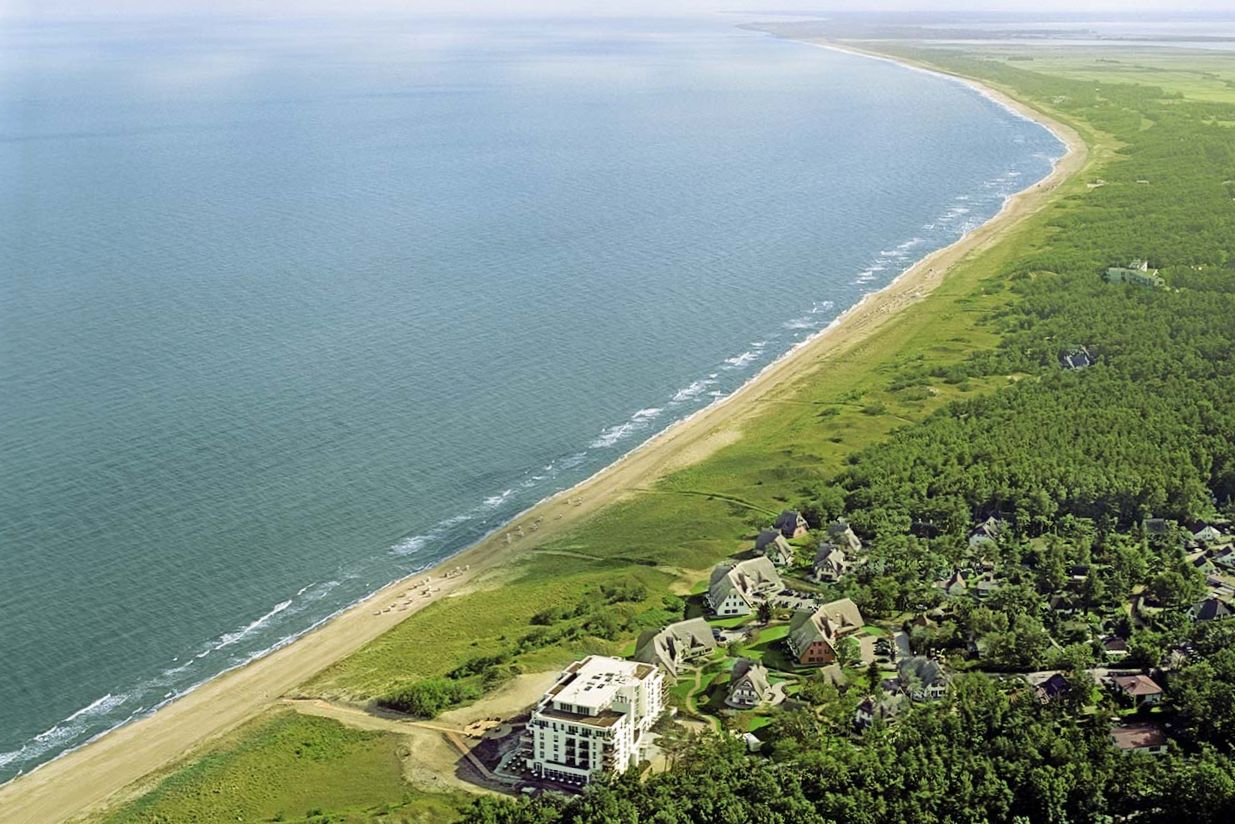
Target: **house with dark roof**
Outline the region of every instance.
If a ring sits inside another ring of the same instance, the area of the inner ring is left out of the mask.
[[[850,554],[855,554],[861,552],[863,548],[862,542],[846,521],[842,519],[838,519],[829,525],[827,532],[829,542],[834,543]]]
[[[1126,639],[1116,635],[1112,635],[1106,637],[1101,640],[1101,645],[1103,649],[1103,655],[1107,660],[1116,661],[1125,658],[1129,653],[1129,647]]]
[[[816,552],[812,567],[812,578],[820,582],[836,582],[844,575],[848,568],[848,561],[842,548],[834,544],[825,542],[820,544]]]
[[[1067,695],[1071,690],[1071,686],[1066,678],[1060,672],[1055,672],[1035,686],[1035,691],[1041,701],[1048,702],[1059,699]]]
[[[795,560],[795,550],[781,532],[775,529],[768,529],[760,532],[755,541],[755,553],[766,556],[778,567],[792,566]]]
[[[1006,529],[1006,523],[992,514],[968,534],[968,543],[971,548],[975,548],[985,543],[996,542]]]
[[[1167,750],[1167,738],[1163,730],[1158,724],[1149,722],[1119,724],[1111,729],[1112,742],[1116,748],[1122,752],[1129,753],[1136,752],[1154,755],[1164,754]]]
[[[1213,564],[1231,570],[1235,570],[1235,549],[1229,547],[1214,553],[1210,556]]]
[[[943,581],[936,583],[947,595],[957,597],[966,594],[968,590],[968,584],[964,576],[961,571],[957,570],[953,574]]]
[[[1094,357],[1085,346],[1079,346],[1061,352],[1059,358],[1061,366],[1067,369],[1082,369],[1092,365],[1095,361]]]
[[[897,664],[898,680],[902,690],[915,701],[938,700],[946,694],[950,679],[937,659],[922,656],[913,656],[903,659]]]
[[[865,623],[859,609],[851,599],[843,598],[826,604],[813,611],[803,610],[796,613],[791,620],[786,641],[786,646],[800,665],[819,666],[835,663],[836,649],[844,638],[853,637],[858,641],[862,663],[867,663],[873,659],[873,638],[860,632]]]
[[[774,523],[774,528],[780,532],[786,539],[791,539],[804,536],[810,527],[806,520],[798,511],[786,510],[779,515]]]
[[[741,658],[736,662],[732,672],[729,689],[725,701],[728,706],[739,709],[750,709],[772,701],[775,696],[769,680],[767,668],[761,664],[746,658]]]
[[[710,625],[702,618],[694,618],[670,624],[659,630],[647,630],[639,636],[633,658],[639,662],[658,665],[670,675],[675,676],[694,663],[711,655],[718,647]]]
[[[1213,621],[1230,617],[1232,613],[1230,606],[1215,596],[1210,596],[1197,604],[1192,609],[1192,616],[1194,621]]]

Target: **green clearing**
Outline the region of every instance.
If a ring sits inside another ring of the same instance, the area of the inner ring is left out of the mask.
[[[108,824],[203,824],[211,822],[312,820],[327,810],[331,821],[340,824],[355,822],[428,823],[452,819],[467,800],[464,796],[415,792],[402,778],[398,751],[401,739],[396,734],[353,730],[328,720],[305,716],[286,710],[251,723],[204,756],[160,782],[154,790],[103,819]]]
[[[445,675],[471,659],[518,650],[523,639],[537,631],[531,619],[548,607],[567,608],[601,585],[620,579],[646,586],[646,598],[620,605],[626,630],[655,615],[672,583],[698,586],[710,565],[748,545],[748,537],[782,507],[815,500],[849,464],[849,458],[955,402],[1004,391],[1031,373],[1024,363],[1011,363],[1003,372],[970,368],[976,353],[996,351],[1009,329],[1005,308],[1020,299],[1026,282],[1055,280],[1054,268],[1044,267],[1015,280],[1000,273],[1016,272],[1026,260],[1049,261],[1055,238],[1090,217],[1086,199],[1128,186],[1127,146],[1147,124],[1126,84],[1152,84],[1200,102],[1232,100],[1230,66],[1207,54],[1158,55],[1139,52],[1119,64],[1099,63],[1088,55],[1022,50],[1018,61],[1010,50],[985,49],[986,63],[928,50],[906,50],[915,60],[941,60],[959,72],[979,75],[1075,124],[1091,145],[1089,165],[1061,188],[1051,207],[1011,228],[995,245],[962,261],[937,290],[857,348],[824,356],[791,387],[764,400],[739,441],[604,512],[575,532],[538,549],[584,553],[596,560],[528,552],[508,569],[500,586],[434,604],[304,686],[301,693],[368,701],[425,677]],[[450,800],[413,793],[401,780],[387,741],[348,731],[326,720],[311,723],[313,736],[338,752],[331,760],[305,759],[298,722],[277,719],[251,724],[162,781],[153,791],[110,817],[107,821],[205,821],[305,813],[314,806],[335,815],[359,815],[382,804],[418,804],[449,821]],[[525,671],[551,669],[588,652],[622,651],[636,632],[611,638],[578,633],[510,654],[509,666]],[[674,697],[688,707],[721,675],[718,667],[696,682],[687,678],[673,688]],[[778,655],[772,628],[750,645],[766,657]],[[1076,82],[1106,84],[1090,98]],[[1085,182],[1102,177],[1115,182],[1091,192]],[[1126,215],[1127,201],[1116,199],[1109,214]],[[564,627],[582,619],[562,619],[551,626]],[[212,819],[208,801],[225,812]]]
[[[1104,84],[1138,84],[1159,86],[1188,100],[1235,103],[1235,62],[1229,52],[1184,50],[1158,47],[1107,48],[1047,47],[1027,49],[1023,46],[994,46],[982,45],[966,49],[968,53],[1032,72]]]

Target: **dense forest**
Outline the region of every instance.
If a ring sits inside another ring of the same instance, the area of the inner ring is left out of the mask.
[[[1106,717],[1034,700],[1022,682],[979,674],[961,675],[946,701],[919,706],[890,728],[877,724],[859,738],[811,713],[780,717],[770,757],[748,757],[740,744],[718,735],[684,746],[669,771],[648,778],[620,777],[572,800],[548,796],[520,803],[484,799],[472,807],[469,820],[488,822],[700,822],[1093,821],[1229,821],[1235,814],[1235,655],[1231,625],[1191,626],[1181,616],[1203,587],[1174,542],[1151,540],[1141,525],[1149,517],[1185,522],[1232,513],[1235,480],[1235,129],[1235,106],[1196,102],[1144,85],[1070,81],[954,53],[936,51],[909,55],[1001,84],[1116,138],[1122,148],[1102,169],[1104,180],[1063,200],[1053,213],[1049,244],[992,276],[1015,295],[989,322],[1001,335],[1000,345],[938,375],[908,365],[897,382],[904,389],[998,377],[1002,388],[951,405],[850,458],[847,468],[823,487],[804,491],[801,506],[818,520],[845,517],[870,546],[872,562],[843,587],[874,617],[930,608],[940,597],[932,582],[955,566],[974,522],[993,514],[1008,524],[1012,535],[996,549],[999,564],[1019,570],[991,602],[957,619],[967,635],[983,634],[992,644],[989,659],[1012,671],[1050,664],[1072,673],[1089,663],[1083,648],[1049,648],[1037,603],[1061,584],[1068,565],[1093,565],[1082,599],[1117,603],[1136,589],[1164,608],[1161,621],[1133,638],[1132,660],[1151,667],[1182,644],[1194,657],[1169,675],[1180,720],[1169,755],[1121,755],[1111,745]],[[1147,260],[1166,280],[1163,288],[1106,283],[1102,271],[1138,258]],[[1060,356],[1083,346],[1094,364],[1067,370]]]

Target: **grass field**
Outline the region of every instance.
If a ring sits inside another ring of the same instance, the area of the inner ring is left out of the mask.
[[[531,616],[548,607],[573,605],[602,583],[630,579],[646,586],[648,597],[630,609],[653,609],[667,592],[697,591],[711,564],[743,548],[774,511],[795,502],[842,467],[849,454],[957,399],[1018,379],[1012,374],[979,381],[965,380],[954,367],[975,352],[998,342],[990,317],[1009,297],[1008,285],[991,278],[1021,256],[1050,246],[1052,222],[1088,193],[1086,184],[1117,158],[1115,141],[1078,122],[1091,147],[1089,166],[1061,188],[1052,207],[1012,228],[993,248],[964,260],[934,293],[856,349],[824,357],[800,378],[794,391],[765,404],[737,442],[606,511],[574,533],[530,551],[510,567],[500,585],[441,602],[415,614],[359,653],[332,667],[301,689],[302,694],[368,700],[421,677],[444,674],[468,658],[498,653],[531,630]],[[221,743],[208,746],[144,796],[105,820],[115,822],[270,820],[282,812],[290,821],[316,807],[340,820],[450,820],[456,799],[420,793],[402,782],[390,735],[354,732],[327,721],[279,716],[254,722]],[[981,55],[1014,62],[1017,68],[1103,82],[1149,83],[1201,100],[1235,100],[1232,70],[1208,55],[1143,51],[1100,62],[1091,53],[983,47]],[[629,650],[630,637],[615,641],[585,640],[543,647],[515,657],[515,665],[527,672],[554,668],[584,653]],[[679,702],[706,691],[709,679],[673,688]],[[760,635],[750,653],[766,652],[776,630]],[[390,819],[378,817],[383,805],[397,805]]]
[[[160,782],[155,790],[104,819],[109,824],[196,824],[200,822],[279,821],[381,822],[425,824],[452,819],[466,800],[462,796],[413,792],[403,779],[400,762],[401,737],[391,733],[357,731],[324,719],[306,717],[286,710],[257,721],[204,756]]]
[[[1235,103],[1235,61],[1230,52],[1211,51],[1207,52],[1155,47],[1099,48],[1000,46],[981,46],[966,48],[969,53],[985,58],[1010,63],[1021,69],[1069,78],[1104,83],[1127,83],[1159,86],[1191,100]]]

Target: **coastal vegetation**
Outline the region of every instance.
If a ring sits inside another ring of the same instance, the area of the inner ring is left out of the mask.
[[[1230,622],[1195,623],[1188,614],[1205,590],[1205,577],[1183,553],[1183,536],[1155,519],[1185,523],[1235,517],[1235,244],[1235,104],[1173,86],[1182,66],[1097,77],[1070,64],[885,45],[899,56],[982,79],[1078,127],[1091,145],[1091,163],[1045,210],[1017,225],[994,246],[963,261],[935,292],[859,348],[827,359],[747,423],[739,441],[606,510],[574,534],[536,546],[511,568],[469,593],[429,606],[302,688],[303,696],[377,703],[427,717],[526,673],[552,669],[591,651],[619,654],[639,631],[679,617],[710,564],[739,550],[783,507],[796,507],[818,526],[846,517],[868,546],[867,562],[830,589],[853,598],[869,618],[892,626],[945,605],[948,610],[910,633],[916,651],[940,653],[959,670],[945,700],[916,704],[893,722],[854,732],[852,708],[880,679],[858,677],[847,691],[808,680],[799,688],[800,706],[760,720],[761,756],[724,733],[667,743],[669,767],[645,779],[628,773],[575,798],[478,799],[461,815],[480,822],[654,821],[993,821],[1228,820],[1235,809],[1235,656]],[[426,804],[447,821],[458,800],[398,781],[392,740],[316,719],[310,726],[333,751],[328,758],[305,757],[303,718],[286,715],[253,723],[221,746],[214,744],[110,821],[235,820],[236,814],[275,816],[287,808],[286,789],[237,777],[269,774],[314,796],[312,809],[343,819],[363,806],[374,821],[401,805]],[[1152,668],[1170,660],[1164,708],[1126,706],[1095,688],[1086,673],[1100,660],[1097,632],[1126,638],[1130,662]],[[1172,721],[1168,752],[1155,756],[1121,753],[1111,744],[1111,716]],[[947,598],[939,580],[980,564],[1000,586],[986,598]],[[1166,281],[1161,290],[1105,283],[1100,273],[1135,258],[1148,259]],[[1058,668],[1069,687],[1065,701],[1042,701],[1019,673]],[[200,801],[238,786],[261,801],[213,816]],[[988,545],[969,542],[972,526],[995,515],[1007,531]],[[1093,355],[1092,365],[1065,369],[1060,357],[1082,346]],[[360,796],[331,788],[372,774]],[[684,712],[707,683],[679,690]],[[759,636],[734,651],[758,655]]]

